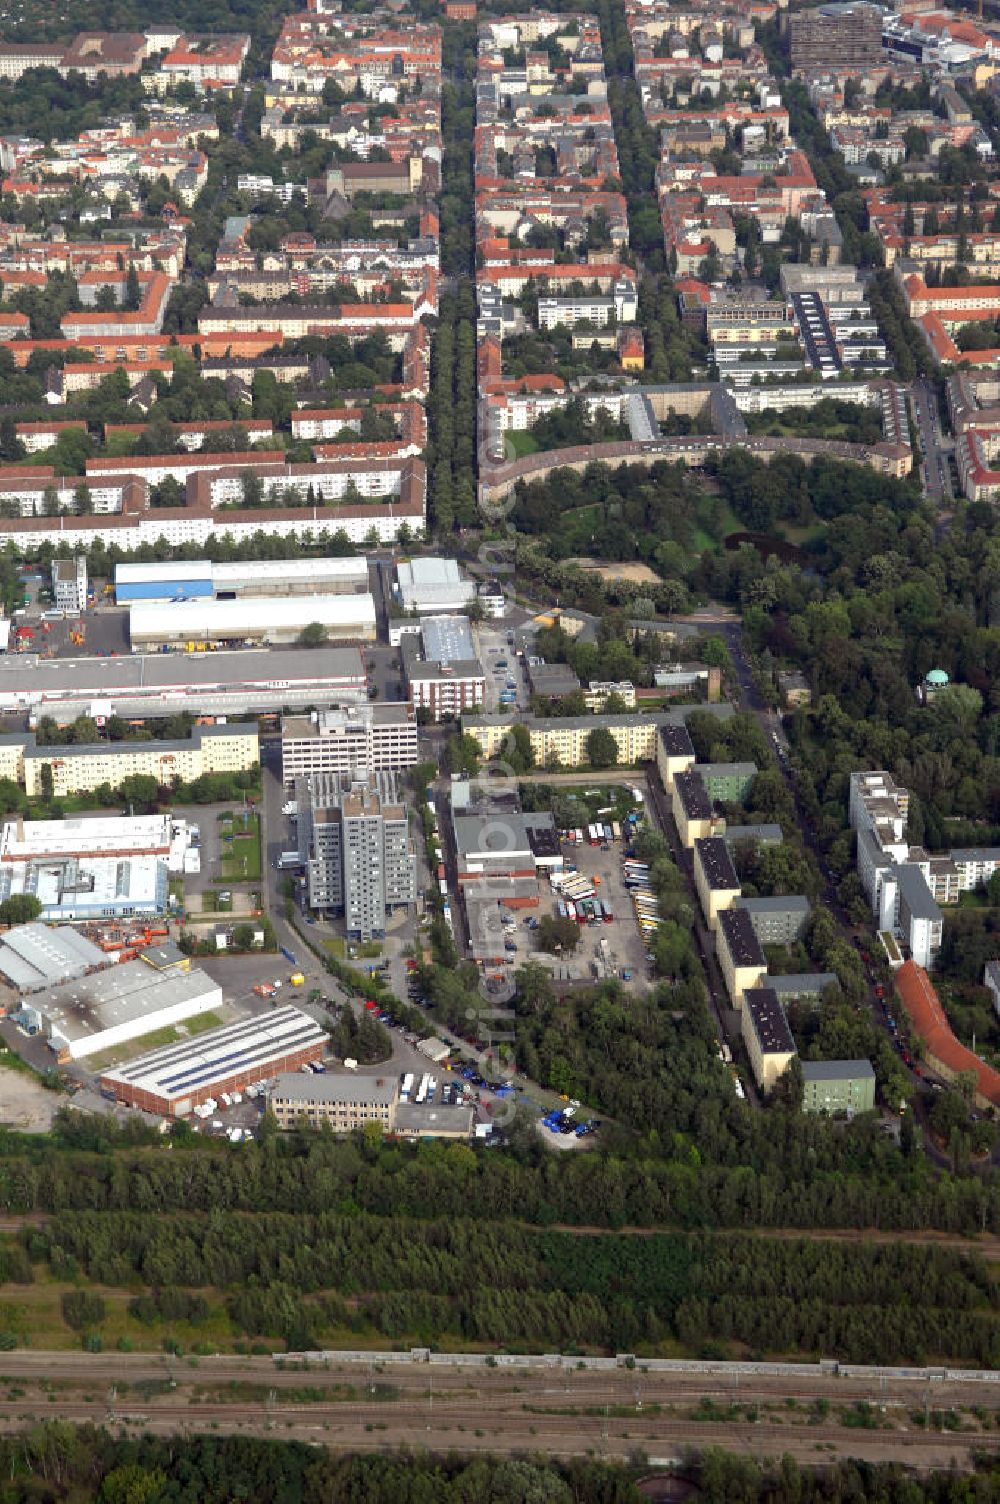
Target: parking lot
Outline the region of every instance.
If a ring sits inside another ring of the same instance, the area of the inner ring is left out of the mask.
[[[588,923],[581,926],[579,944],[574,951],[557,957],[537,950],[536,933],[538,921],[545,916],[559,917],[559,895],[544,874],[539,874],[539,908],[519,911],[500,910],[506,960],[512,971],[532,959],[545,965],[557,980],[580,982],[610,975],[642,989],[650,979],[650,969],[631,899],[622,879],[622,862],[626,841],[607,843],[607,848],[564,841],[560,844],[567,873],[572,869],[595,882],[595,895],[610,906],[614,917],[610,923]]]
[[[513,629],[500,630],[481,625],[477,629],[480,653],[486,679],[485,708],[488,714],[512,714],[519,709],[526,709],[531,701],[522,661],[515,652]],[[512,694],[517,698],[507,703],[501,703],[501,694]]]

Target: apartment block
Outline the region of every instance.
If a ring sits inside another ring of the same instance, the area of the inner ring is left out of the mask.
[[[758,987],[767,973],[767,961],[748,915],[741,908],[734,906],[722,912],[719,917],[716,954],[731,1003],[735,1007],[741,1007],[747,990]]]
[[[870,1061],[863,1059],[824,1061],[802,1061],[803,1093],[802,1110],[813,1113],[843,1114],[850,1118],[857,1113],[874,1110],[875,1101],[875,1073]]]
[[[699,770],[697,764],[686,771],[677,773],[673,780],[672,801],[672,814],[684,847],[692,847],[696,840],[723,833],[725,822],[715,812],[713,803],[707,792]]]
[[[189,740],[133,741],[37,746],[33,733],[0,737],[0,774],[22,782],[29,797],[40,797],[44,794],[43,769],[51,769],[53,795],[57,798],[107,785],[116,789],[127,776],[142,775],[155,777],[159,786],[168,788],[176,778],[188,783],[208,773],[248,772],[258,764],[260,756],[258,730],[256,723],[236,723],[219,726],[196,727]]]
[[[362,941],[384,937],[388,915],[395,908],[412,906],[416,899],[416,855],[409,834],[406,808],[398,798],[395,776],[391,771],[343,777],[332,773],[297,781],[299,854],[305,865],[309,907],[343,914],[348,938]]]
[[[811,910],[808,899],[801,895],[780,897],[740,897],[736,899],[734,907],[745,912],[760,943],[767,944],[788,945],[802,938],[808,925]]]
[[[664,788],[668,794],[672,794],[676,777],[681,773],[689,771],[695,764],[695,751],[686,727],[676,724],[660,725],[656,741],[656,758],[657,766]]]
[[[709,930],[717,930],[721,913],[731,907],[740,894],[740,884],[725,841],[720,837],[697,838],[694,842],[694,872],[695,884]]]
[[[764,1095],[769,1095],[778,1079],[782,1076],[797,1053],[795,1044],[781,1003],[772,988],[766,986],[748,990],[745,995],[741,1018],[742,1022],[742,1033],[757,1086]]]
[[[517,719],[528,731],[537,766],[542,767],[554,762],[565,768],[587,766],[586,742],[591,732],[597,728],[607,729],[615,739],[619,765],[626,766],[654,759],[657,754],[658,737],[662,727],[682,724],[679,711],[647,715],[626,713],[559,718],[524,716]],[[497,756],[510,732],[511,720],[505,716],[476,716],[463,721],[463,731],[475,736],[487,758]]]

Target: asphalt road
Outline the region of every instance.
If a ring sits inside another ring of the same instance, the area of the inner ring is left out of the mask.
[[[922,467],[925,491],[930,499],[939,504],[952,500],[952,489],[948,457],[941,433],[937,397],[932,384],[926,380],[922,379],[914,383],[910,390],[920,443],[924,458]]]

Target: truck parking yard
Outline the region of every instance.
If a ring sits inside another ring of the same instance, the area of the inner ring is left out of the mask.
[[[581,942],[567,963],[572,978],[583,981],[614,976],[627,984],[641,985],[650,977],[646,945],[623,873],[626,851],[630,849],[628,831],[637,828],[644,808],[644,804],[629,803],[637,818],[631,824],[611,812],[562,832],[560,847],[564,861],[563,872],[540,878],[541,915],[575,919],[581,927]],[[509,932],[517,937],[519,963],[525,939],[530,947],[534,926],[530,918]],[[612,788],[601,791],[610,801],[616,791]]]

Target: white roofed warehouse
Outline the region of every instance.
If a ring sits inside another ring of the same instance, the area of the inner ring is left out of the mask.
[[[417,558],[409,561],[401,561],[397,566],[398,597],[404,611],[422,614],[462,611],[476,595],[474,583],[462,578],[457,560],[441,558]]]
[[[202,970],[162,973],[140,960],[108,965],[87,975],[73,977],[32,996],[30,1006],[39,1027],[60,1060],[79,1060],[222,1007],[222,989]]]
[[[315,593],[324,595],[364,593],[368,587],[368,560],[358,556],[263,561],[219,562],[209,560],[154,562],[120,562],[115,565],[115,595],[118,605],[130,605],[136,602],[167,603],[201,599],[233,599],[270,597]]]
[[[130,608],[129,625],[131,646],[135,653],[165,647],[181,647],[191,643],[234,644],[294,644],[307,626],[317,623],[324,628],[328,640],[375,640],[376,620],[374,601],[370,593],[351,595],[299,595],[287,597],[188,600],[176,602],[135,601]]]
[[[318,1023],[298,1009],[287,1005],[266,1015],[207,1032],[184,1042],[153,1051],[128,1064],[102,1074],[101,1085],[121,1103],[163,1116],[181,1117],[224,1092],[242,1091],[249,1086],[323,1058],[328,1036]]]

